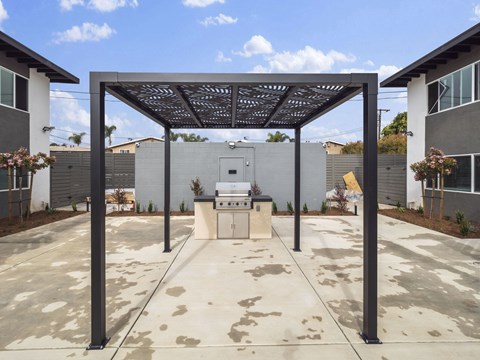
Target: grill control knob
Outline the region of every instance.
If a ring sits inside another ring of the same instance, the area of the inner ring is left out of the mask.
[[[230,204],[232,203],[228,202],[228,206],[232,205]]]
[[[244,206],[247,206],[247,202],[246,203],[245,201]]]
[[[239,203],[237,201],[236,205],[239,206]]]
[[[221,203],[218,205],[223,206],[223,202],[219,202]]]

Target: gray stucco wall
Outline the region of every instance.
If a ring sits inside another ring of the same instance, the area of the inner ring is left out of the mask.
[[[480,102],[473,103],[430,115],[426,117],[426,126],[425,151],[427,152],[431,146],[442,149],[445,153],[453,155],[458,154],[480,153],[479,121],[480,117]]]
[[[0,105],[0,152],[10,152],[17,149],[22,146],[29,148],[29,114],[21,111],[3,106]],[[7,191],[0,191],[0,218],[8,216],[7,197]],[[14,191],[15,202],[18,191]]]
[[[278,210],[286,210],[286,201],[294,201],[294,143],[237,143],[235,149],[230,149],[227,143],[171,143],[171,210],[178,210],[180,202],[184,200],[189,209],[193,209],[193,194],[189,186],[190,180],[198,176],[205,189],[206,194],[214,195],[215,184],[218,180],[219,172],[219,157],[244,157],[245,165],[245,181],[250,182],[256,181],[265,195],[270,195],[277,204]],[[151,200],[159,210],[163,210],[164,162],[164,143],[142,143],[136,151],[135,164],[135,184],[136,198],[143,208]],[[310,210],[319,209],[326,193],[326,151],[320,144],[301,144],[301,151],[302,166],[301,171],[301,184],[302,188],[301,199],[302,206],[306,202]]]

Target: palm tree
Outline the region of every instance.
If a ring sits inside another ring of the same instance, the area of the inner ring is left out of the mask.
[[[284,142],[291,139],[290,138],[287,134],[276,131],[274,134],[270,133],[267,134],[268,138],[267,137],[266,142]]]
[[[178,138],[183,134],[178,133],[170,132],[170,141],[175,142],[179,139]],[[163,135],[162,138],[163,140],[165,137],[165,135]]]
[[[182,138],[182,140],[185,142],[204,142],[208,140],[210,140],[206,137],[202,137],[193,133],[182,133],[178,135]]]
[[[112,144],[112,136],[113,132],[117,129],[115,125],[110,125],[112,126],[105,125],[105,138],[108,138],[109,142],[109,146],[113,145]]]
[[[78,146],[82,143],[82,139],[85,134],[86,136],[86,133],[84,132],[82,132],[78,134],[76,133],[72,133],[74,134],[67,139],[70,141],[71,141]]]

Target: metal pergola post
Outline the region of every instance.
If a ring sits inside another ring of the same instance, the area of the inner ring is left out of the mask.
[[[301,204],[300,200],[301,188],[301,173],[300,175],[301,167],[301,128],[299,127],[295,129],[295,141],[294,145],[295,151],[294,159],[295,163],[294,168],[295,168],[294,173],[295,178],[294,181],[294,211],[295,209],[294,218],[294,251],[299,252],[301,251],[300,244],[300,220]]]
[[[363,328],[360,334],[367,344],[377,344],[381,343],[377,335],[377,298],[378,294],[377,283],[378,274],[377,257],[377,143],[377,101],[378,87],[377,80],[371,79],[363,85],[364,146],[363,167],[364,165],[364,199],[363,220],[364,258],[363,271],[364,279],[363,283],[364,287],[363,300]]]
[[[109,339],[106,335],[106,273],[105,260],[106,256],[105,239],[105,100],[105,87],[104,83],[91,80],[90,96],[91,126],[91,342],[88,349],[96,349],[100,350],[104,348]]]
[[[170,172],[171,168],[171,144],[170,137],[171,135],[169,127],[164,129],[165,135],[164,140],[164,252],[166,253],[171,252],[170,241],[170,180],[171,176]]]

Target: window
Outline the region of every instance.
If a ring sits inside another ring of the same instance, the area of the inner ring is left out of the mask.
[[[0,74],[0,102],[1,104],[13,107],[14,106],[13,85],[14,74],[4,69],[1,69]]]
[[[474,158],[474,191],[476,192],[480,192],[480,155],[475,155]]]
[[[478,63],[474,65],[471,65],[445,76],[438,80],[428,85],[428,113],[431,114],[454,107],[469,103],[473,101],[472,84],[475,83],[475,100],[478,100],[478,88],[480,84],[480,68]],[[475,67],[475,73],[473,70]]]
[[[4,169],[0,169],[0,191],[8,191],[8,170]],[[15,180],[12,184],[12,190],[18,190],[20,185],[19,181],[20,177],[17,173],[15,168],[13,171],[13,176]],[[22,175],[22,189],[28,189],[29,187],[30,173],[26,173]]]
[[[5,106],[14,107],[21,110],[28,111],[28,80],[4,68],[0,68],[0,104]]]
[[[127,149],[120,149],[120,153],[125,153],[123,154],[128,153],[131,152]]]
[[[445,181],[444,188],[447,190],[465,191],[470,192],[471,190],[471,176],[472,172],[471,165],[471,156],[453,156],[457,163],[455,168],[451,175],[445,176]]]

